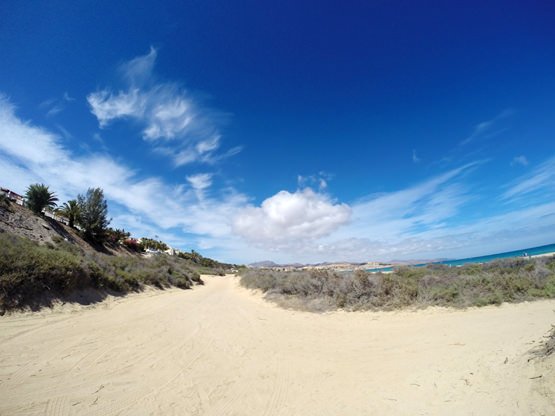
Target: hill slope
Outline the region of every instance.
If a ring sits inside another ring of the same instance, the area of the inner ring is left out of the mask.
[[[8,310],[30,307],[35,310],[45,306],[49,306],[59,299],[71,299],[79,301],[79,297],[74,296],[76,291],[95,290],[94,300],[103,300],[108,293],[124,294],[133,291],[141,291],[146,285],[161,288],[174,286],[185,289],[190,288],[196,284],[203,284],[199,273],[225,274],[221,263],[197,255],[190,259],[167,255],[145,256],[129,250],[122,246],[91,245],[80,236],[79,232],[52,219],[36,216],[25,208],[4,201],[0,205],[0,315]],[[84,296],[82,302],[90,302],[91,296]]]

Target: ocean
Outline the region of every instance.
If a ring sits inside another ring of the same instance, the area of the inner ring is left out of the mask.
[[[412,265],[411,267],[421,267],[430,264],[444,264],[452,266],[457,266],[469,263],[483,263],[502,258],[521,257],[525,255],[530,256],[538,255],[548,253],[555,252],[555,243],[547,245],[536,247],[513,251],[494,254],[483,256],[467,258],[455,260],[448,260],[436,262]],[[393,267],[386,267],[384,268],[378,268],[365,270],[368,272],[389,271],[393,271]]]

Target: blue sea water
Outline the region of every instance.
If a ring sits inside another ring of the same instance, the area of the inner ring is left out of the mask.
[[[448,260],[437,262],[417,264],[410,267],[421,267],[430,264],[444,264],[452,266],[458,266],[469,263],[482,263],[491,261],[496,259],[527,256],[531,256],[554,252],[555,252],[555,244],[551,244],[542,246],[513,251],[494,254],[483,256],[467,258],[455,260]],[[368,269],[367,272],[392,271],[393,267],[391,267]]]

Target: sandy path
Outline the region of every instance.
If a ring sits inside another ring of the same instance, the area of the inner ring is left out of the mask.
[[[431,309],[417,312],[312,314],[279,309],[239,286],[236,279],[209,277],[205,286],[189,291],[153,291],[84,308],[65,306],[53,311],[0,317],[0,415],[169,415],[446,415],[512,415],[553,414],[555,385],[555,357],[527,362],[529,350],[540,341],[555,321],[555,300],[458,311]]]

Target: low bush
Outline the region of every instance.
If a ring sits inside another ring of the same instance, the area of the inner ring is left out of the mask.
[[[172,286],[187,289],[196,284],[203,284],[199,273],[190,267],[190,263],[177,257],[163,256],[144,258],[133,256],[118,257],[83,249],[60,238],[48,245],[42,246],[35,242],[5,233],[0,233],[0,312],[25,306],[38,307],[49,304],[55,299],[65,296],[78,289],[94,288],[122,293],[140,290],[146,285],[164,288]]]
[[[11,206],[11,202],[8,197],[4,194],[0,194],[0,209],[3,209],[9,212],[14,212],[13,208]]]
[[[482,264],[469,264],[459,267],[451,267],[444,265],[431,265],[423,267],[397,267],[390,273],[369,273],[361,271],[341,274],[325,271],[303,271],[283,272],[265,269],[246,269],[241,272],[241,284],[248,288],[254,288],[262,290],[268,298],[290,307],[314,310],[311,305],[318,304],[318,310],[322,310],[322,305],[327,305],[326,309],[342,308],[350,310],[391,309],[406,307],[423,307],[432,305],[461,307],[478,306],[528,300],[539,298],[555,298],[555,262],[553,257],[541,257],[532,260],[520,258],[510,259],[502,259]]]

